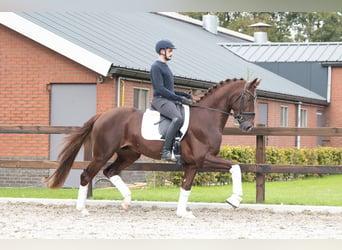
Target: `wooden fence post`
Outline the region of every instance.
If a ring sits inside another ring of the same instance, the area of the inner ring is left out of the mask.
[[[92,159],[92,143],[91,139],[89,139],[85,142],[84,147],[84,161],[91,161]],[[87,198],[92,198],[93,194],[93,188],[92,183],[91,181],[88,185],[88,189]]]
[[[263,173],[256,173],[256,203],[263,203],[265,200],[265,174]],[[256,162],[257,164],[261,164],[265,163],[265,136],[263,135],[257,135],[256,138]],[[264,127],[264,125],[259,124],[256,126],[260,127]]]

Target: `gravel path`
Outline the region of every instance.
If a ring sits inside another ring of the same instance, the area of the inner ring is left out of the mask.
[[[342,227],[341,218],[342,214],[339,210],[332,212],[322,211],[322,212],[303,209],[277,211],[273,209],[259,207],[255,209],[244,207],[238,209],[208,208],[197,206],[190,207],[197,219],[180,219],[175,214],[175,205],[164,206],[153,205],[135,205],[125,212],[118,203],[97,203],[87,206],[91,215],[83,217],[75,208],[75,201],[61,202],[0,201],[0,203],[0,239],[342,239]]]

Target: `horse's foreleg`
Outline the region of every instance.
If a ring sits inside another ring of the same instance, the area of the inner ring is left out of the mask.
[[[176,214],[181,217],[186,218],[195,218],[195,217],[191,211],[187,211],[187,206],[189,195],[190,197],[192,183],[194,178],[196,174],[196,168],[188,166],[185,171],[182,184],[181,186],[179,199],[178,202]]]
[[[235,208],[239,207],[240,204],[242,200],[243,191],[242,190],[242,185],[241,170],[239,165],[235,164],[236,165],[232,165],[231,169],[229,170],[232,175],[232,195],[228,198],[226,200],[227,204],[228,203]]]
[[[211,155],[207,155],[204,162],[203,167],[207,167],[219,169],[228,169],[232,176],[232,194],[228,199],[227,197],[226,202],[235,208],[239,207],[242,200],[243,191],[242,190],[241,170],[239,165],[237,164],[232,164],[231,162],[221,158]]]

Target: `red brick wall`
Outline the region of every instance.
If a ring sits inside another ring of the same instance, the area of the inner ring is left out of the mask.
[[[132,79],[122,78],[121,81],[121,104],[124,104],[119,106],[133,106],[134,100],[134,88],[138,88],[149,89],[149,102],[151,102],[153,97],[153,91],[152,86],[150,82],[142,81],[136,81]],[[175,88],[179,91],[185,91],[189,92],[189,89]]]
[[[326,111],[326,126],[333,127],[342,127],[342,71],[342,67],[334,67],[333,69],[332,67],[331,84],[331,101],[329,106]],[[327,137],[326,140],[328,145],[334,147],[341,147],[342,145],[342,137]]]
[[[49,125],[50,119],[50,95],[47,87],[49,83],[95,83],[97,79],[98,74],[59,54],[9,29],[0,24],[0,55],[1,59],[0,76],[0,125]],[[0,158],[11,158],[15,157],[34,158],[47,158],[49,150],[49,135],[8,135],[0,134]],[[98,85],[98,98],[97,110],[101,112],[113,106],[113,80],[109,79],[103,83]]]
[[[150,83],[144,82],[140,82],[131,80],[124,78],[122,79],[121,80],[121,95],[120,106],[133,106],[134,102],[134,88],[141,88],[150,89],[149,96],[149,100],[151,103],[153,96],[153,91]]]
[[[50,95],[47,87],[49,83],[96,83],[98,74],[59,54],[5,27],[0,24],[0,64],[0,125],[50,125]],[[49,150],[49,135],[8,135],[0,134],[0,158],[30,158],[47,159]],[[117,106],[117,79],[105,78],[104,83],[97,83],[97,112],[103,112]],[[341,84],[337,81],[342,78],[342,70],[333,70],[332,99],[334,105],[329,108],[327,126],[342,126],[342,117],[339,111],[341,96]],[[134,81],[123,79],[122,83],[123,99],[124,106],[133,106],[133,87],[151,88],[150,83]],[[261,99],[257,101],[268,102],[268,127],[280,127],[280,107],[283,103]],[[255,146],[255,140],[254,136],[224,136],[222,144]],[[273,137],[267,137],[267,145],[281,147],[294,147],[296,143],[296,137]],[[295,127],[297,108],[296,104],[284,103],[289,109],[289,127]],[[316,115],[317,107],[308,107],[308,127],[316,127]],[[316,137],[301,137],[301,147],[314,147],[316,143]],[[331,145],[340,145],[340,139],[331,138]],[[226,126],[235,126],[231,117]],[[329,117],[337,120],[331,123]],[[152,89],[149,96],[152,100]]]
[[[281,106],[288,106],[288,127],[297,127],[297,104],[292,103],[280,102],[260,99],[256,102],[266,103],[268,106],[268,127],[280,127],[280,110]],[[266,145],[285,148],[286,147],[296,147],[296,136],[268,136],[266,139]],[[222,145],[234,145],[251,146],[255,146],[256,140],[255,136],[224,136],[223,138]],[[316,127],[317,121],[316,112],[321,109],[320,107],[304,105],[302,105],[302,109],[308,109],[308,127]],[[317,137],[315,136],[300,136],[300,147],[302,148],[306,147],[311,148],[316,147]],[[235,126],[233,123],[233,119],[229,118],[226,126],[231,127]],[[258,115],[258,110],[256,110],[255,125],[257,127]]]
[[[111,109],[117,105],[116,100],[117,102],[117,88],[116,79],[104,78],[104,82],[102,83],[98,83],[97,86],[97,113],[101,113],[110,109]]]
[[[287,103],[283,103],[267,100],[258,99],[257,102],[266,103],[268,108],[267,127],[280,127],[280,107],[283,105],[288,106],[289,114],[289,126],[295,126],[296,117],[296,113],[295,105]],[[222,144],[250,146],[255,146],[256,140],[255,136],[246,136],[240,137],[234,136],[226,136]],[[270,136],[266,138],[266,145],[270,146],[285,147],[295,147],[295,137],[280,137]],[[255,126],[257,126],[258,116],[258,111],[256,108]],[[229,126],[233,125],[231,117],[227,125]],[[257,108],[257,103],[256,106]]]

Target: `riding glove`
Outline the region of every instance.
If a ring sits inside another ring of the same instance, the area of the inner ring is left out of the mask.
[[[181,103],[187,105],[189,105],[189,107],[192,103],[192,101],[185,97],[182,97],[181,99]]]

